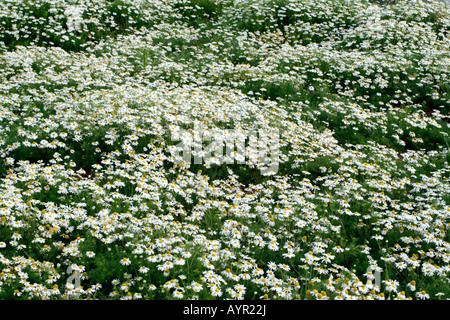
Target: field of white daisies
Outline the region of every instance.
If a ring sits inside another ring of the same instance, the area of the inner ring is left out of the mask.
[[[133,299],[168,300],[175,299],[316,300],[450,299],[450,123],[450,6],[438,0],[400,0],[383,3],[354,0],[4,0],[0,2],[0,299]],[[210,154],[212,144],[221,148]]]

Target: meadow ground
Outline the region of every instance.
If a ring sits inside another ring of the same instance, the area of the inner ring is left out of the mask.
[[[382,3],[359,0],[100,0],[4,0],[0,2],[0,299],[199,299],[268,300],[283,299],[343,300],[424,299],[450,299],[449,111],[450,101],[450,7],[435,0],[401,0]]]

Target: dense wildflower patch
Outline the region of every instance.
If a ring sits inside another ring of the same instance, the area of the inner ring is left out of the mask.
[[[250,1],[225,0],[117,1],[8,0],[0,3],[0,297],[7,299],[244,299],[450,299],[449,110],[450,102],[449,7],[439,1],[397,1],[387,4],[341,0],[272,0]],[[216,141],[231,141],[231,145],[220,144],[220,152],[207,153]],[[266,157],[260,151],[270,145]]]

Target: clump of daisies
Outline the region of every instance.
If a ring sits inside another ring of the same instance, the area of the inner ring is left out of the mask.
[[[36,4],[15,0],[0,5],[0,101],[0,298],[9,299],[304,299],[325,300],[448,299],[449,244],[449,121],[449,62],[445,49],[449,44],[449,9],[436,1],[400,2],[387,6],[360,1],[256,1],[233,3],[226,1],[168,1],[70,2],[41,0]]]

